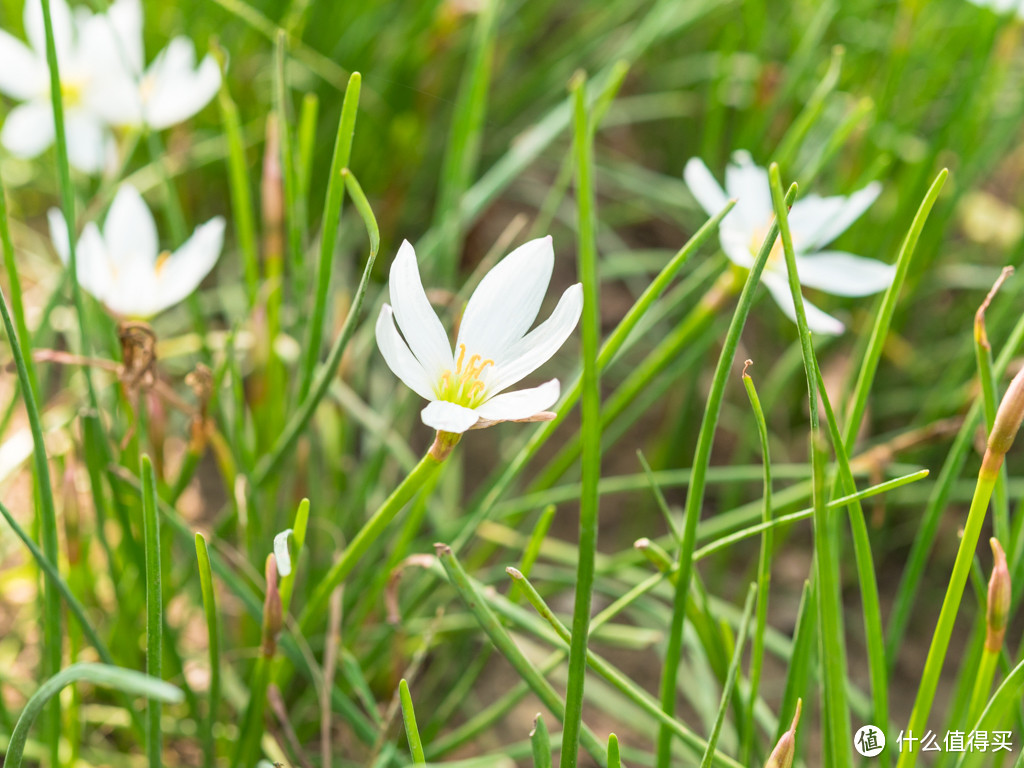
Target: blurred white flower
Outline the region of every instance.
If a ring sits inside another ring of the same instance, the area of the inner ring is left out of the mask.
[[[114,51],[121,51],[130,58],[136,50],[141,59],[141,11],[138,0],[116,0],[105,14],[94,14],[80,6],[73,14],[64,0],[51,0],[50,6],[65,114],[69,161],[73,167],[87,173],[97,173],[113,152],[113,142],[102,115],[103,101],[110,95],[105,83],[113,69]],[[24,158],[35,157],[52,145],[55,135],[41,0],[25,0],[24,24],[29,46],[0,29],[0,92],[22,103],[10,111],[0,132],[0,141],[11,153]]]
[[[1024,20],[1024,0],[967,0],[976,6],[989,8],[994,12],[1001,15],[1012,12]]]
[[[142,72],[141,56],[138,62],[127,62],[128,66],[114,71],[106,84],[108,94],[101,106],[103,118],[113,126],[162,130],[188,119],[205,107],[219,90],[221,81],[220,69],[213,57],[208,55],[196,66],[195,47],[190,39],[176,36],[156,57],[150,66]]]
[[[559,395],[559,382],[554,379],[536,387],[498,395],[546,362],[563,344],[577,324],[584,303],[581,283],[567,288],[549,318],[531,331],[550,281],[554,260],[551,237],[528,241],[507,256],[486,274],[468,301],[459,329],[454,355],[447,335],[424,292],[413,247],[405,240],[391,266],[389,284],[392,306],[383,305],[376,326],[377,343],[388,366],[408,387],[430,402],[421,412],[422,423],[441,432],[459,433],[494,422],[544,419]]]
[[[193,235],[175,252],[160,251],[154,218],[138,191],[130,184],[122,184],[109,210],[102,232],[93,221],[86,225],[77,244],[77,271],[80,285],[116,315],[131,318],[148,318],[181,301],[194,291],[216,263],[223,246],[225,220],[218,216],[197,227]],[[65,219],[59,210],[51,209],[48,214],[52,240],[61,259],[67,265],[69,258],[69,246]]]
[[[824,250],[825,246],[841,234],[875,201],[882,187],[875,182],[849,196],[820,197],[815,195],[798,198],[789,212],[798,275],[801,285],[840,296],[865,296],[882,291],[891,284],[896,268],[879,261],[840,251]],[[711,215],[721,211],[730,197],[738,202],[720,224],[720,242],[728,258],[739,267],[750,268],[772,223],[774,216],[767,170],[754,164],[748,152],[738,150],[726,170],[725,192],[703,162],[695,157],[689,160],[684,171],[685,182],[700,205]],[[778,238],[762,274],[762,281],[778,305],[790,319],[796,319],[781,242]],[[805,300],[808,325],[813,332],[839,335],[845,328],[840,321]]]

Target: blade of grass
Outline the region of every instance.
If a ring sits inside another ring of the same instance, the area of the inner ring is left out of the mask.
[[[541,714],[538,714],[534,720],[534,727],[530,734],[534,768],[552,768],[552,753],[550,739],[548,731]],[[608,768],[613,768],[610,764]]]
[[[346,184],[341,172],[349,164],[361,89],[361,74],[355,71],[349,79],[342,105],[329,174],[321,221],[321,232],[319,256],[316,275],[316,292],[304,347],[305,351],[298,394],[300,402],[307,397],[314,377],[316,363],[319,357],[339,223],[341,216]]]
[[[717,744],[725,719],[732,694],[742,661],[744,643],[748,633],[750,621],[758,588],[756,583],[751,583],[748,589],[743,612],[736,638],[734,651],[721,697],[716,717],[712,731],[708,739],[708,743],[700,764],[701,768],[711,768]]]
[[[692,464],[692,475],[686,498],[682,534],[677,541],[676,561],[679,565],[679,573],[675,587],[671,620],[660,685],[660,697],[663,712],[671,717],[675,711],[677,678],[681,659],[683,626],[692,573],[692,555],[695,546],[697,527],[702,507],[711,450],[729,371],[762,273],[778,233],[778,222],[773,222],[744,284],[720,354],[705,407]],[[663,724],[658,731],[657,768],[668,768],[671,761],[671,734]],[[791,202],[796,190],[791,189],[786,202]]]
[[[478,10],[470,50],[452,112],[452,122],[444,154],[440,176],[434,226],[438,233],[438,257],[436,261],[440,285],[449,286],[453,284],[458,268],[464,219],[460,206],[479,161],[490,84],[500,0],[484,0]]]
[[[170,703],[180,703],[184,698],[182,692],[173,685],[133,670],[103,664],[79,663],[66,668],[44,682],[27,702],[11,736],[5,756],[4,768],[21,768],[25,747],[31,727],[40,713],[63,688],[72,683],[81,681],[119,691],[132,696],[144,696],[150,701]]]
[[[201,589],[208,636],[209,650],[210,676],[208,703],[209,709],[202,736],[204,755],[204,765],[209,768],[213,765],[215,757],[214,725],[217,721],[220,707],[221,685],[220,636],[210,557],[205,539],[201,533],[195,533],[195,542]]]
[[[599,496],[597,491],[601,456],[600,415],[601,402],[598,364],[599,326],[599,280],[597,272],[595,195],[592,177],[593,149],[592,125],[588,124],[585,98],[586,78],[579,72],[570,87],[574,95],[574,144],[576,157],[578,224],[578,273],[584,290],[584,311],[582,316],[583,368],[581,382],[583,454],[582,459],[582,487],[579,510],[579,550],[569,666],[562,748],[560,754],[560,768],[575,768],[578,757],[579,730],[581,724],[597,538]]]
[[[308,225],[309,203],[309,190],[312,178],[314,152],[316,147],[316,131],[319,113],[319,99],[315,93],[306,93],[303,98],[298,125],[297,137],[296,176],[296,207],[299,214],[299,224],[301,231],[305,232]]]
[[[259,488],[271,478],[304,429],[322,399],[326,395],[359,319],[367,287],[379,247],[379,229],[368,202],[357,181],[348,169],[343,169],[341,173],[349,193],[366,226],[370,241],[370,251],[363,274],[343,326],[336,339],[325,363],[315,377],[310,393],[293,413],[270,451],[262,456],[255,468],[251,479],[253,488]]]
[[[823,690],[826,727],[825,756],[824,763],[834,768],[847,768],[850,764],[849,748],[850,740],[849,710],[846,692],[846,660],[837,552],[833,551],[835,521],[827,516],[824,492],[824,460],[818,421],[818,388],[815,376],[816,362],[801,291],[788,219],[788,206],[783,194],[778,163],[772,163],[769,172],[772,199],[787,267],[788,280],[794,304],[808,393],[813,490],[814,518],[815,575],[818,583],[819,625],[824,659]]]
[[[425,764],[426,760],[421,739],[417,726],[413,704],[406,680],[403,678],[400,682],[399,686],[402,715],[413,764]]]
[[[147,455],[143,455],[140,464],[140,474],[142,485],[142,499],[146,563],[147,642],[146,649],[146,670],[149,677],[159,680],[162,676],[163,633],[162,576],[160,553],[159,519],[157,515],[156,484],[152,463]],[[159,700],[150,699],[147,703],[146,718],[146,751],[150,768],[162,768],[162,745],[161,708]]]
[[[28,363],[12,320],[5,295],[0,288],[0,311],[14,360],[19,384],[32,435],[35,485],[37,492],[37,511],[42,549],[45,559],[56,568],[58,563],[58,537],[55,507],[42,424]],[[61,614],[58,591],[55,585],[46,579],[43,586],[43,656],[40,676],[51,677],[59,671],[61,664],[63,641]],[[46,723],[46,740],[50,751],[51,765],[57,765],[60,730],[60,702],[56,698],[50,703]],[[52,33],[47,6],[45,17],[47,21],[48,45],[52,48]],[[0,212],[6,223],[6,208]],[[0,196],[6,194],[0,183]],[[3,243],[6,252],[8,242]]]
[[[741,377],[749,399],[760,439],[764,477],[763,488],[762,524],[766,526],[761,536],[757,576],[757,613],[750,661],[748,706],[746,714],[748,725],[744,742],[742,746],[740,762],[750,765],[756,731],[754,719],[754,708],[757,700],[764,655],[764,636],[767,624],[767,613],[771,574],[771,562],[774,545],[772,527],[772,479],[768,432],[764,416],[754,383],[747,370],[752,361],[747,360]]]
[[[305,256],[302,239],[303,220],[299,211],[292,129],[289,117],[289,93],[286,73],[288,34],[282,29],[277,35],[275,43],[274,95],[273,103],[278,131],[283,193],[285,205],[289,271],[294,284],[295,296],[306,297]]]

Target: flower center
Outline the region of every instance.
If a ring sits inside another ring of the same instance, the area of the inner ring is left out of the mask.
[[[470,408],[476,407],[484,400],[486,385],[480,378],[487,366],[492,366],[496,363],[491,359],[483,359],[481,355],[475,354],[466,359],[466,349],[465,344],[460,344],[455,370],[447,370],[442,374],[437,393],[440,400],[447,401]]]
[[[749,243],[748,248],[753,258],[756,259],[761,247],[771,228],[771,223],[755,230]],[[781,238],[781,236],[777,236],[767,260],[766,267],[777,266],[784,263],[784,253]]]
[[[156,85],[155,79],[153,75],[147,75],[142,77],[139,86],[140,99],[144,103],[148,103],[154,93]]]
[[[85,87],[83,82],[76,80],[61,80],[60,87],[62,101],[65,107],[74,107],[80,105]]]

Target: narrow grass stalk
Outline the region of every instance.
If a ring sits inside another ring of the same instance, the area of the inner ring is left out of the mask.
[[[319,114],[319,97],[314,93],[306,93],[303,98],[298,125],[296,159],[296,208],[299,214],[299,225],[304,232],[308,225],[309,203],[309,190],[311,183],[313,167],[313,159],[316,146],[316,131]]]
[[[142,455],[140,465],[140,476],[142,484],[142,499],[146,564],[147,643],[146,650],[146,665],[147,675],[158,680],[162,678],[163,632],[162,579],[161,571],[159,522],[157,513],[156,484],[152,463],[148,455]],[[146,751],[150,768],[162,768],[161,706],[159,700],[150,699],[147,703],[146,718]]]
[[[995,669],[1001,655],[1011,606],[1011,581],[1005,554],[997,538],[993,537],[990,541],[993,553],[993,568],[987,591],[986,620],[986,634],[981,660],[975,675],[975,682],[968,711],[967,725],[973,725],[980,718],[994,678]]]
[[[316,275],[316,290],[305,342],[300,383],[298,394],[300,402],[306,398],[310,389],[319,357],[339,224],[341,216],[346,183],[341,171],[349,164],[361,89],[361,74],[355,71],[349,79],[342,105],[330,168],[321,221],[320,249]]]
[[[621,768],[621,761],[618,738],[614,733],[609,734],[607,750],[608,756],[608,768]]]
[[[33,440],[34,475],[36,481],[39,525],[42,550],[46,560],[56,569],[58,565],[58,537],[55,507],[42,424],[28,363],[12,320],[5,295],[0,288],[0,311],[11,348]],[[57,587],[47,579],[43,585],[43,662],[41,666],[42,676],[52,676],[60,669],[63,641],[60,601]],[[49,707],[46,731],[52,765],[59,765],[56,761],[60,734],[60,703],[55,697]],[[52,32],[46,13],[48,39],[52,45]],[[0,212],[6,222],[6,209]],[[0,186],[0,197],[5,193]]]
[[[288,113],[288,88],[286,72],[288,36],[284,31],[279,31],[275,43],[274,111],[276,116],[284,198],[289,264],[289,272],[294,282],[295,296],[305,297],[305,258],[302,239],[302,224],[298,203],[292,129]]]
[[[850,525],[853,539],[858,580],[860,590],[873,705],[872,722],[888,725],[889,719],[889,689],[880,601],[873,557],[865,517],[858,499],[848,503]],[[815,378],[839,469],[838,480],[844,493],[849,496],[856,492],[854,477],[830,400],[820,371],[815,360]],[[883,752],[877,756],[883,768],[887,768],[891,763],[891,753]]]
[[[671,621],[660,686],[661,709],[667,716],[673,716],[676,704],[676,684],[682,651],[682,635],[692,571],[692,555],[695,547],[697,527],[702,507],[711,450],[728,376],[743,327],[752,305],[756,289],[778,233],[778,222],[773,222],[745,281],[717,363],[700,428],[692,468],[692,475],[686,498],[682,534],[679,538],[676,559],[679,569],[674,595]],[[669,768],[671,760],[671,733],[664,724],[659,729],[657,748],[657,768]],[[787,205],[795,194],[795,187],[787,196]]]
[[[771,574],[771,560],[773,552],[772,505],[772,481],[768,431],[758,395],[752,379],[747,372],[748,360],[745,364],[742,378],[751,406],[761,445],[763,472],[763,494],[762,523],[765,527],[761,537],[757,576],[757,609],[750,661],[748,705],[746,715],[748,722],[745,741],[742,746],[740,762],[750,765],[756,731],[754,719],[754,710],[758,694],[764,655],[764,636],[767,625],[767,614]]]
[[[710,754],[715,765],[738,768],[740,764],[727,756],[714,750],[708,751],[708,743],[676,720],[661,711],[658,701],[609,663],[592,651],[587,650],[587,662],[591,668],[645,712],[669,728],[673,735],[698,754]],[[506,572],[522,587],[529,603],[552,628],[556,637],[568,648],[572,641],[571,632],[558,618],[529,580],[515,568],[506,568]],[[492,597],[491,604],[499,614],[553,642],[555,638],[549,638],[534,625],[527,621],[517,607],[499,597]],[[643,593],[638,589],[634,591],[633,598]],[[649,589],[654,583],[643,582]]]
[[[552,752],[549,733],[543,719],[542,715],[538,714],[534,720],[534,727],[530,733],[531,744],[531,748],[534,764],[534,768],[552,768],[553,763]]]
[[[231,96],[226,75],[226,53],[218,46],[214,46],[214,52],[222,71],[220,92],[218,100],[221,112],[227,148],[228,181],[234,230],[240,252],[250,309],[255,306],[259,290],[260,276],[252,187],[241,123],[237,106]]]
[[[450,547],[437,543],[436,548],[438,556],[453,586],[497,649],[509,662],[547,708],[560,722],[565,719],[565,705],[550,683],[543,677],[517,646],[482,596],[478,594]],[[579,742],[602,768],[607,768],[606,749],[584,724],[580,728]]]
[[[561,768],[576,768],[579,732],[582,719],[586,659],[598,531],[598,487],[601,456],[599,371],[597,362],[599,338],[599,281],[597,273],[595,196],[592,176],[593,154],[593,134],[588,121],[585,99],[586,81],[581,72],[571,86],[574,93],[574,142],[577,176],[578,235],[578,270],[584,293],[584,310],[582,318],[583,359],[582,390],[582,489],[579,510],[579,553],[566,700],[566,707],[560,763]]]
[[[217,721],[220,707],[221,685],[220,637],[211,563],[206,541],[202,534],[197,532],[195,536],[195,542],[201,589],[208,636],[210,672],[210,678],[208,700],[208,711],[202,736],[204,755],[204,765],[209,768],[213,765],[215,757],[215,742],[213,733],[214,725]]]
[[[1013,271],[1013,267],[1004,267],[996,281],[975,314],[974,331],[974,347],[986,429],[990,431],[993,427],[996,415],[998,402],[998,393],[993,374],[993,364],[991,348],[985,324],[985,313],[1000,286]],[[1006,494],[1007,473],[1005,465],[1000,468],[999,476],[993,494],[993,526],[996,538],[1005,541],[1011,541],[1008,502]]]
[[[788,280],[794,304],[808,393],[813,488],[815,565],[818,584],[819,624],[824,659],[823,692],[826,727],[825,762],[832,768],[844,768],[850,765],[850,728],[848,702],[846,692],[846,661],[837,551],[833,551],[835,521],[827,517],[824,493],[824,459],[818,421],[818,388],[815,373],[817,366],[804,306],[795,259],[795,253],[788,221],[787,204],[783,197],[779,166],[774,162],[769,169],[771,193],[787,268]]]
[[[450,285],[455,277],[461,252],[460,241],[464,224],[460,204],[478,164],[484,126],[494,53],[496,24],[501,0],[484,0],[478,12],[469,54],[452,112],[453,117],[441,171],[435,220],[439,238],[438,276],[442,285]]]
[[[428,452],[402,482],[364,524],[329,570],[320,580],[300,616],[299,625],[303,632],[310,631],[313,621],[321,617],[333,590],[345,580],[355,566],[370,547],[384,532],[390,523],[412,497],[416,494],[441,466],[442,462]]]
[[[316,408],[328,391],[344,353],[355,330],[362,308],[367,288],[379,248],[379,229],[366,197],[354,176],[346,169],[342,169],[341,174],[350,195],[365,224],[370,242],[370,252],[358,287],[343,326],[330,351],[327,360],[315,377],[311,390],[291,416],[270,451],[263,455],[253,471],[252,484],[254,488],[259,488],[271,478],[310,420]]]
[[[78,663],[66,668],[44,682],[30,698],[24,707],[9,741],[4,762],[5,768],[21,768],[29,732],[35,720],[51,699],[57,696],[66,686],[79,681],[120,691],[131,696],[142,696],[151,701],[167,703],[180,703],[184,698],[182,692],[175,686],[136,671],[104,664]]]
[[[20,279],[16,262],[14,248],[10,234],[6,197],[6,190],[0,181],[0,242],[3,252],[3,261],[8,278],[11,297],[10,309],[13,315],[14,325],[19,339],[24,339],[30,348],[32,336],[27,325]],[[39,391],[34,362],[30,354],[24,361],[30,383],[33,389],[33,393],[38,401]],[[5,430],[0,429],[0,435]]]
[[[971,567],[990,499],[1006,453],[1011,445],[1024,415],[1024,370],[1011,382],[999,408],[994,426],[989,435],[987,448],[979,472],[974,495],[929,650],[908,725],[908,730],[924,733],[934,699],[959,606]],[[903,751],[898,761],[897,768],[911,768],[916,764],[917,752]]]
[[[723,688],[715,721],[703,756],[700,764],[700,768],[711,768],[717,744],[724,722],[742,661],[745,640],[748,634],[751,617],[758,588],[756,583],[751,583],[748,589],[743,612],[735,640],[735,645],[731,661]]]
[[[299,556],[304,546],[307,532],[310,510],[310,503],[308,499],[303,499],[297,508],[293,522],[293,526],[289,535],[294,544],[294,554],[291,565],[286,574],[283,568],[280,589],[282,609],[283,614],[288,615],[297,574],[295,562]],[[286,539],[285,544],[286,552],[288,547]],[[280,556],[278,562],[280,566]]]
[[[399,685],[400,701],[404,725],[413,764],[425,764],[426,760],[421,739],[417,725],[415,713],[407,681],[403,678]]]
[[[1024,685],[1024,660],[1012,668],[988,702],[978,721],[972,724],[972,729],[980,731],[998,728],[1014,710],[1019,710],[1020,702],[1020,693]],[[991,759],[991,753],[976,749],[962,752],[955,768],[971,768],[984,764],[986,759]],[[1014,765],[1019,767],[1024,759],[1024,751]]]

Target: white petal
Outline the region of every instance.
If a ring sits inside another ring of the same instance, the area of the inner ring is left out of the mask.
[[[152,269],[158,257],[159,249],[157,232],[155,222],[151,213],[138,190],[130,184],[125,183],[120,186],[107,215],[103,231],[105,240],[114,264],[123,267],[134,261],[141,261]]]
[[[509,346],[522,338],[535,321],[551,278],[554,258],[551,236],[528,241],[514,250],[490,270],[481,281],[469,300],[461,322],[457,345],[465,344],[467,353],[498,360]]]
[[[55,249],[62,262],[66,265],[70,257],[70,250],[68,232],[65,219],[62,212],[56,208],[50,208],[47,213],[51,239]]]
[[[143,14],[140,0],[115,0],[104,14],[99,14],[95,17],[106,27],[106,32],[110,37],[112,48],[108,53],[117,57],[117,64],[131,74],[141,77],[143,66],[143,40],[142,36]]]
[[[95,174],[102,170],[112,149],[112,138],[106,128],[97,117],[83,110],[66,111],[65,120],[68,157],[71,167],[88,174]]]
[[[439,431],[458,433],[462,433],[470,429],[479,419],[476,411],[447,401],[432,401],[421,412],[421,420],[427,426]]]
[[[560,386],[557,378],[535,387],[497,395],[475,409],[480,418],[492,421],[510,421],[528,418],[548,409],[557,401],[560,393]]]
[[[431,381],[439,381],[443,373],[454,368],[454,362],[449,341],[443,326],[431,306],[423,288],[414,249],[408,241],[403,241],[398,253],[391,266],[389,280],[390,296],[398,326],[406,340],[409,347],[424,369]]]
[[[697,201],[708,215],[713,215],[721,211],[726,205],[729,199],[701,158],[690,158],[686,164],[683,175],[685,183]]]
[[[393,309],[385,303],[381,309],[376,325],[375,331],[378,347],[387,364],[394,374],[408,387],[425,399],[434,400],[436,396],[432,382],[419,362],[415,358],[395,326]]]
[[[848,197],[842,196],[825,197],[811,196],[797,200],[793,206],[789,217],[795,245],[801,251],[817,250],[831,242],[841,234],[866,211],[877,198],[882,188],[880,183],[874,182]]]
[[[752,252],[751,247],[760,248],[760,240],[755,241],[753,234],[739,229],[727,228],[723,225],[720,229],[720,244],[728,259],[738,266],[749,269],[754,265],[756,253]]]
[[[50,0],[49,7],[59,67],[65,63],[73,42],[74,28],[71,13],[65,0]],[[45,60],[46,48],[45,31],[41,0],[26,0],[24,8],[24,20],[26,36],[37,53]]]
[[[55,130],[51,107],[48,103],[30,102],[18,106],[10,111],[0,132],[0,141],[7,150],[18,157],[29,158],[37,156],[53,143]]]
[[[225,226],[224,218],[218,216],[199,226],[188,240],[162,263],[155,265],[157,288],[157,295],[152,315],[180,302],[193,292],[210,272],[220,256],[223,246]]]
[[[118,281],[101,235],[95,224],[90,221],[84,229],[76,247],[76,255],[78,279],[81,287],[102,302],[106,303],[127,292],[119,289]]]
[[[220,68],[210,55],[204,58],[198,69],[194,68],[195,55],[193,43],[187,38],[179,37],[173,39],[150,67],[143,81],[145,117],[148,126],[158,130],[166,128],[188,119],[201,110],[216,94],[220,86]]]
[[[765,271],[762,276],[762,282],[768,289],[776,303],[791,320],[796,321],[795,307],[790,289],[785,274]],[[837,319],[824,312],[805,299],[803,301],[808,327],[811,332],[827,335],[839,335],[845,330],[845,326]]]
[[[5,31],[0,30],[0,92],[18,100],[28,100],[48,93],[47,70],[45,66],[45,60],[40,58],[24,44]]]
[[[566,289],[549,318],[508,349],[504,357],[497,361],[495,379],[487,386],[490,392],[499,392],[516,383],[546,362],[562,345],[575,328],[581,314],[583,303],[583,292],[581,284],[576,284]]]
[[[730,219],[734,216],[739,220],[734,226],[741,224],[745,231],[752,232],[769,225],[773,214],[773,210],[768,175],[767,171],[754,163],[749,152],[740,150],[734,153],[732,162],[726,167],[726,181],[725,188],[729,197],[737,199],[737,203],[726,219]]]
[[[143,121],[143,107],[137,82],[129,73],[119,70],[110,70],[100,79],[93,81],[95,85],[88,88],[83,96],[85,107],[100,117],[111,126],[122,127],[131,127],[140,126]]]
[[[799,278],[802,285],[840,296],[863,296],[873,294],[886,289],[891,283],[895,274],[895,267],[876,260],[836,251],[828,251],[810,255],[797,257],[797,266]]]

